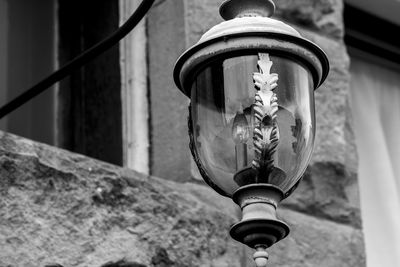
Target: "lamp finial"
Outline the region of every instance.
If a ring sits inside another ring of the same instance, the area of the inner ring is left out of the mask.
[[[267,265],[268,260],[269,256],[266,250],[266,247],[262,246],[257,246],[256,249],[256,251],[253,256],[254,262],[255,260],[256,267],[266,267]]]
[[[255,16],[268,17],[272,16],[275,10],[275,3],[271,0],[225,0],[221,5],[219,10],[221,17],[225,19],[225,20],[229,20],[238,17]]]

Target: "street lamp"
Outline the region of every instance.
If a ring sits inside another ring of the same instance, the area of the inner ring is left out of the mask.
[[[216,191],[223,196],[230,197],[239,205],[242,211],[242,220],[231,227],[230,233],[232,238],[257,250],[254,257],[257,266],[266,266],[268,255],[265,249],[289,235],[289,226],[276,218],[276,208],[279,202],[290,195],[296,187],[306,169],[312,153],[315,133],[314,90],[320,86],[328,74],[329,64],[325,53],[315,44],[305,39],[294,29],[285,23],[269,18],[274,12],[275,6],[271,0],[227,0],[220,6],[220,14],[226,20],[207,31],[195,45],[190,48],[177,60],[174,72],[175,82],[179,89],[191,99],[189,122],[190,148],[203,179]]]

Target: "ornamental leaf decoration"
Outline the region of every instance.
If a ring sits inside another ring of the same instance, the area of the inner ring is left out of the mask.
[[[258,63],[259,72],[253,73],[253,78],[256,90],[253,107],[254,113],[254,134],[253,139],[255,156],[251,166],[260,173],[269,175],[274,170],[274,161],[273,156],[276,151],[277,146],[279,142],[279,130],[276,122],[278,107],[278,100],[277,96],[273,91],[278,85],[278,73],[270,73],[273,62],[271,61],[268,53],[260,53]]]

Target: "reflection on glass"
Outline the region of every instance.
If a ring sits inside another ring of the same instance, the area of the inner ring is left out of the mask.
[[[216,62],[201,72],[193,84],[192,91],[192,120],[194,139],[201,166],[206,170],[211,180],[229,196],[240,186],[252,183],[270,183],[279,187],[285,192],[295,185],[305,170],[311,155],[314,138],[313,84],[311,75],[302,64],[290,59],[269,55],[273,64],[270,72],[279,75],[278,86],[273,90],[278,100],[278,108],[276,112],[276,123],[279,130],[279,142],[273,155],[273,167],[266,173],[257,173],[251,166],[255,156],[255,149],[253,141],[256,124],[254,117],[254,104],[257,91],[253,79],[253,74],[258,71],[257,67],[258,55],[231,58]]]
[[[242,112],[238,112],[233,121],[232,132],[232,137],[235,144],[236,169],[238,171],[243,168],[247,166],[247,142],[250,136],[249,125],[245,116]]]

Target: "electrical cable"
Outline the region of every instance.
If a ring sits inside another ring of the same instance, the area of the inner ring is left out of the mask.
[[[142,0],[141,4],[137,8],[127,21],[122,25],[110,36],[87,50],[39,82],[0,108],[0,119],[12,112],[36,96],[41,93],[60,80],[71,74],[76,69],[80,68],[88,62],[104,52],[116,44],[128,34],[142,19],[148,12],[155,1],[156,0]]]

